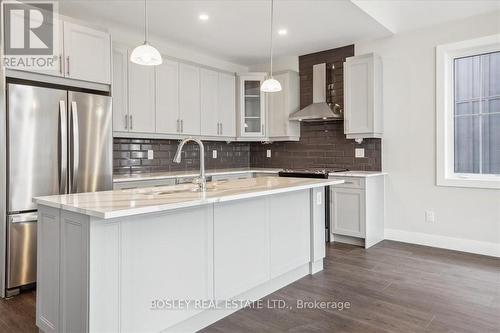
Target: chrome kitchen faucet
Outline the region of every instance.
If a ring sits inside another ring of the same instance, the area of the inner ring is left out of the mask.
[[[173,160],[176,163],[180,163],[182,158],[181,155],[183,147],[187,142],[191,141],[195,142],[199,145],[200,149],[200,173],[199,177],[194,180],[194,183],[198,184],[200,191],[206,191],[206,179],[205,175],[204,156],[204,146],[201,140],[196,138],[188,137],[180,142]]]

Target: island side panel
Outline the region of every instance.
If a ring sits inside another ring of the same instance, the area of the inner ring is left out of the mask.
[[[59,312],[59,294],[60,250],[60,214],[58,209],[45,206],[38,206],[37,237],[37,279],[36,302],[36,324],[40,330],[47,333],[60,331],[59,321],[60,317]]]
[[[88,332],[88,295],[89,287],[88,283],[89,265],[88,247],[89,235],[89,216],[40,205],[38,209],[39,213],[38,227],[37,262],[37,326],[44,332]]]
[[[88,296],[89,286],[88,282],[89,268],[89,216],[62,210],[60,215],[61,219],[60,231],[61,243],[61,251],[60,255],[61,261],[61,294],[60,298],[61,302],[61,332],[88,332]]]
[[[385,202],[385,175],[380,175],[366,178],[366,208],[365,213],[366,229],[365,248],[368,248],[378,243],[384,239]]]
[[[92,217],[90,227],[90,269],[89,284],[91,287],[89,291],[89,332],[121,332],[120,311],[121,307],[120,296],[120,289],[121,283],[120,276],[121,262],[120,249],[121,225],[119,221],[107,221]]]
[[[311,245],[310,254],[310,275],[322,270],[323,270],[323,259],[326,255],[325,240],[325,205],[330,203],[325,203],[325,188],[322,187],[310,189],[310,224],[310,232],[311,238],[310,247]]]

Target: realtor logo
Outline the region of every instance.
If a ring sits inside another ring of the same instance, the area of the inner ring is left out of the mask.
[[[3,62],[6,67],[14,69],[45,69],[50,70],[55,68],[57,56],[54,52],[57,51],[58,40],[59,22],[56,8],[57,3],[53,1],[28,1],[24,2],[12,1],[2,1],[2,15],[4,30],[4,42],[5,40]]]

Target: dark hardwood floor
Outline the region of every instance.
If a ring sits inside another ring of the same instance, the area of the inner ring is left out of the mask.
[[[282,299],[292,306],[296,304],[296,300],[341,301],[350,302],[351,308],[342,310],[324,309],[305,310],[301,309],[243,309],[203,330],[204,333],[241,332],[444,332],[500,332],[500,259],[389,241],[385,241],[367,250],[357,247],[338,243],[328,247],[324,271],[304,278],[266,297],[270,300]]]
[[[266,297],[265,300],[284,300],[292,309],[265,308],[261,309],[243,309],[201,331],[206,333],[239,332],[479,332],[500,332],[500,259],[389,241],[385,241],[368,250],[344,244],[328,245],[325,270],[312,276],[308,276]],[[36,332],[35,322],[35,293],[28,292],[14,298],[0,301],[0,332]],[[341,311],[334,309],[296,309],[296,300],[350,302],[350,308]]]

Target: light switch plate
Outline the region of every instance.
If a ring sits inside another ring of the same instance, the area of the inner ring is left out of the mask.
[[[267,158],[271,158],[271,151],[272,150],[268,149],[267,148],[266,155]]]
[[[212,158],[215,159],[217,158],[217,150],[213,150],[212,153]]]
[[[364,158],[365,156],[365,152],[364,148],[355,148],[355,157],[358,158]]]
[[[152,150],[148,150],[147,152],[147,156],[148,160],[150,160],[154,159],[154,151]]]

